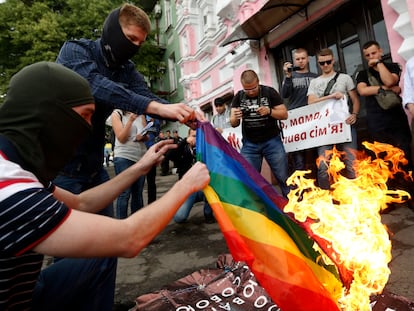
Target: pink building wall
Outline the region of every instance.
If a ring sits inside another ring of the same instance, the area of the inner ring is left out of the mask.
[[[398,62],[402,67],[403,71],[401,76],[400,85],[403,93],[404,91],[403,87],[404,83],[404,76],[406,60],[401,56],[398,52],[406,38],[403,38],[394,28],[395,23],[399,17],[399,13],[390,6],[388,0],[381,0],[382,9],[383,9],[384,20],[386,27],[391,50],[391,53],[393,61]],[[407,7],[412,33],[414,33],[414,0],[402,0],[401,2]],[[412,116],[407,112],[406,112],[410,123],[412,123]]]
[[[255,2],[244,2],[241,6],[238,12],[238,16],[240,23],[241,24],[242,24],[253,15],[259,11],[266,3],[268,1],[263,0],[259,0]]]

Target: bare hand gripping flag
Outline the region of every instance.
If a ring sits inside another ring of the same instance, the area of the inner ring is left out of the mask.
[[[204,191],[208,201],[212,208],[233,258],[238,261],[245,261],[253,272],[260,284],[268,293],[276,304],[284,311],[339,311],[337,300],[341,296],[343,287],[336,269],[332,266],[324,266],[320,261],[321,254],[313,249],[314,240],[308,235],[304,229],[283,212],[283,206],[288,202],[233,148],[225,140],[208,122],[199,122],[196,141],[197,159],[207,165],[211,178],[210,184]]]

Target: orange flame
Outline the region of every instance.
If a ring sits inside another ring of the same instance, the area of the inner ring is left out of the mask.
[[[316,242],[314,247],[321,252],[322,257],[326,264],[334,264],[338,270],[344,285],[342,296],[338,299],[338,303],[342,310],[351,311],[361,311],[370,310],[370,295],[381,293],[388,280],[390,272],[388,264],[391,260],[391,242],[385,226],[381,222],[380,212],[386,208],[388,203],[396,202],[400,203],[411,196],[403,190],[390,190],[387,186],[388,179],[399,173],[405,174],[405,177],[411,178],[411,174],[407,176],[401,169],[399,165],[408,163],[401,150],[390,145],[375,142],[374,144],[363,142],[364,147],[376,154],[374,159],[363,153],[359,154],[354,164],[354,168],[357,174],[355,179],[349,179],[339,174],[346,165],[340,160],[341,154],[335,148],[326,156],[331,157],[329,161],[323,158],[318,158],[318,163],[325,161],[328,166],[328,172],[333,182],[330,190],[321,189],[315,186],[314,180],[304,177],[310,171],[297,171],[288,180],[288,184],[296,186],[289,194],[289,201],[283,211],[293,213],[296,220],[303,225],[311,236],[316,237],[315,241],[325,240],[330,245],[323,250]]]

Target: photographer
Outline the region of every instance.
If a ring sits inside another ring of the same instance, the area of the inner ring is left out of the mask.
[[[309,71],[309,58],[307,50],[298,47],[293,54],[294,66],[289,62],[284,63],[283,69],[285,76],[282,86],[281,95],[284,100],[288,110],[290,110],[307,105],[307,93],[310,81],[318,76],[317,74]],[[311,149],[309,150],[304,150],[292,152],[288,154],[291,166],[291,174],[296,170],[306,170],[306,153],[309,153],[311,158],[316,158],[315,149]]]
[[[193,165],[197,162],[195,149],[196,145],[196,130],[189,128],[187,137],[178,142],[178,148],[170,151],[167,157],[175,162],[177,166],[178,179],[181,179]],[[215,222],[213,212],[204,195],[203,191],[200,190],[195,192],[188,197],[180,207],[174,216],[174,221],[181,224],[186,222],[195,203],[200,202],[204,202],[203,210],[206,223],[210,224]]]
[[[234,97],[231,104],[231,111],[230,122],[233,127],[237,127],[243,119],[242,128],[243,144],[241,153],[248,162],[259,172],[261,172],[263,157],[267,161],[281,189],[283,196],[287,197],[289,190],[286,184],[288,176],[288,162],[286,153],[280,136],[281,132],[278,120],[287,119],[288,115],[287,110],[278,92],[273,88],[268,86],[260,85],[258,75],[252,70],[245,70],[241,76],[241,82],[243,89],[238,92]]]

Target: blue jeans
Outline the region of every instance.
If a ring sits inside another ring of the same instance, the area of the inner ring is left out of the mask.
[[[127,218],[128,216],[128,204],[131,197],[131,202],[130,206],[131,210],[131,214],[137,211],[143,207],[143,192],[145,181],[145,174],[136,180],[132,185],[121,193],[117,199],[116,208],[116,217],[120,219]],[[115,172],[117,175],[128,168],[136,163],[136,162],[124,158],[118,157],[114,157],[114,164]]]
[[[181,223],[186,221],[194,204],[198,202],[204,202],[204,215],[206,219],[210,219],[213,217],[213,213],[211,208],[207,202],[205,198],[204,193],[201,191],[197,191],[190,195],[187,199],[181,206],[176,213],[174,217],[174,221],[177,223]]]
[[[241,151],[241,155],[259,172],[261,172],[263,158],[265,158],[271,169],[271,170],[277,181],[284,197],[286,197],[290,190],[286,183],[288,176],[288,158],[283,145],[280,136],[276,136],[266,141],[257,143],[251,142],[243,138],[243,145]]]
[[[356,129],[353,127],[351,127],[352,142],[341,143],[334,145],[329,145],[321,146],[317,148],[318,156],[325,155],[325,151],[332,150],[335,145],[338,151],[343,151],[345,154],[343,158],[343,161],[345,165],[345,171],[346,177],[351,179],[355,178],[355,171],[353,167],[353,163],[355,160],[356,152],[358,147],[357,142],[357,138]],[[327,158],[327,163],[321,162],[318,168],[317,176],[318,180],[318,184],[321,189],[329,190],[331,185],[332,181],[328,173],[328,169],[330,157]]]
[[[114,297],[117,262],[117,258],[100,258],[92,259],[70,258],[64,258],[42,270],[38,278],[33,295],[33,304],[32,311],[68,310],[91,311],[89,310],[111,311],[114,303]]]
[[[54,183],[57,186],[73,193],[78,194],[84,191],[99,185],[109,180],[110,178],[107,171],[102,167],[99,171],[93,174],[89,175],[77,173],[72,175],[59,175],[55,178]],[[114,216],[113,205],[112,203],[98,213],[100,214],[112,217]]]

